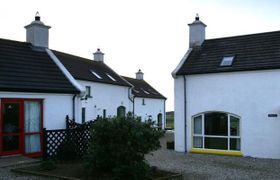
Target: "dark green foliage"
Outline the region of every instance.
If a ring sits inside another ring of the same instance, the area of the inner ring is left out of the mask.
[[[89,174],[104,173],[112,174],[115,179],[150,179],[149,165],[144,160],[144,155],[159,148],[160,146],[159,138],[164,134],[156,129],[151,128],[152,124],[142,122],[133,118],[133,116],[129,114],[128,116],[124,117],[109,119],[104,119],[97,122],[93,125],[91,145],[87,156],[85,160],[86,164],[86,169]]]
[[[57,152],[57,154],[56,158],[61,161],[71,161],[77,159],[77,155],[78,156],[76,151],[75,150],[75,143],[73,141],[69,141],[67,138],[60,146]]]

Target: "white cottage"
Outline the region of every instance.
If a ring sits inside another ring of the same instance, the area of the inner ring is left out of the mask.
[[[50,26],[45,25],[40,19],[39,14],[36,14],[35,21],[26,26],[26,42],[21,42],[10,40],[0,39],[0,156],[20,154],[33,157],[42,155],[42,140],[43,128],[49,129],[63,129],[66,125],[65,118],[68,114],[72,120],[73,119],[80,123],[95,119],[99,116],[111,116],[122,115],[133,111],[134,105],[132,90],[134,86],[107,66],[104,62],[103,54],[99,49],[94,54],[94,60],[87,59],[53,50],[49,49],[48,44]],[[154,114],[154,109],[148,109],[146,112],[153,115],[159,113],[166,114],[161,104]]]
[[[248,156],[266,158],[280,158],[280,102],[276,99],[280,98],[279,88],[280,90],[280,31],[214,39],[205,39],[205,27],[207,26],[196,17],[195,21],[189,25],[190,29],[190,38],[189,49],[177,67],[172,74],[174,78],[175,88],[175,151],[188,152],[206,153]]]
[[[144,80],[144,73],[139,70],[136,74],[136,79],[122,76],[126,80],[133,86],[132,91],[132,95],[133,109],[132,113],[141,118],[142,121],[147,121],[150,119],[154,121],[156,125],[162,129],[165,129],[165,104],[166,98],[162,95],[160,93]]]

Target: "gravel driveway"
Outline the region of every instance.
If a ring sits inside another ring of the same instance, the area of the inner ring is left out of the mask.
[[[226,179],[271,179],[271,180],[280,179],[280,160],[265,159],[245,157],[219,156],[221,155],[194,154],[190,153],[181,153],[163,148],[152,153],[154,155],[147,155],[146,158],[151,166],[156,166],[161,169],[168,170],[176,172],[182,172],[185,179],[193,179],[197,180],[202,179],[211,179],[215,180]],[[170,135],[171,134],[167,135],[170,141]],[[165,142],[162,139],[161,142]]]

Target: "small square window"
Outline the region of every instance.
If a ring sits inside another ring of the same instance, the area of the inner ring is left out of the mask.
[[[233,62],[234,58],[234,56],[226,56],[225,58],[224,56],[220,65],[221,66],[231,66]]]
[[[86,86],[86,93],[85,95],[87,98],[91,97],[91,87],[90,86]]]
[[[142,105],[147,105],[145,103],[145,99],[143,97],[142,101]]]

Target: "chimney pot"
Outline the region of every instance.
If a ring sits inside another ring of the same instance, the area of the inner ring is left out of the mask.
[[[195,19],[197,21],[199,21],[199,15],[197,13]]]
[[[35,21],[40,21],[40,16],[38,10],[35,15]]]

